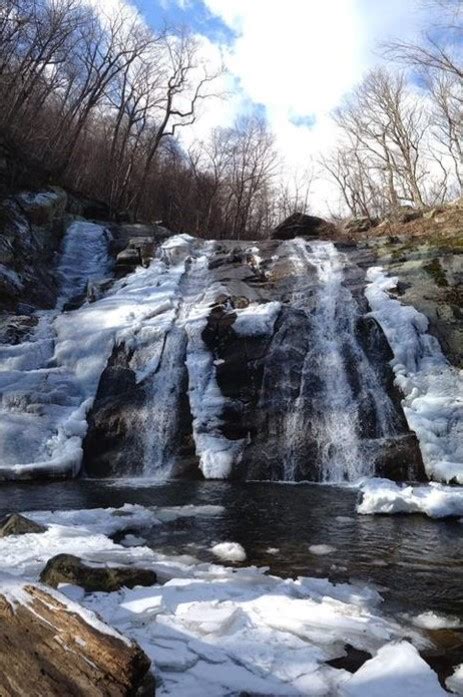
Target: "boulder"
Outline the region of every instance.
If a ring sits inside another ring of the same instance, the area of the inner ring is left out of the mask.
[[[0,538],[1,538],[13,535],[22,535],[32,533],[44,533],[47,529],[45,526],[38,524],[19,514],[13,513],[3,518],[0,522]]]
[[[272,239],[285,240],[292,239],[298,237],[309,237],[315,239],[322,237],[332,237],[336,230],[335,226],[321,218],[315,216],[311,216],[299,213],[295,213],[289,217],[279,225],[275,229],[272,234]]]
[[[154,685],[148,691],[143,689],[150,665],[149,659],[136,643],[130,641],[105,624],[94,614],[69,601],[61,594],[49,591],[38,585],[26,585],[2,580],[0,587],[0,694],[9,697],[56,697],[84,695],[88,697],[127,697],[137,695],[154,695]]]
[[[422,218],[425,211],[404,205],[399,207],[391,212],[388,216],[389,221],[394,223],[398,223],[405,224],[412,221]]]
[[[86,592],[111,592],[116,591],[123,587],[132,588],[136,586],[150,586],[155,584],[157,580],[156,573],[150,570],[133,567],[120,567],[100,565],[89,565],[77,557],[66,554],[60,554],[50,559],[41,573],[40,581],[56,589],[60,583],[68,583],[82,587]]]
[[[344,229],[346,232],[357,233],[365,232],[378,225],[378,221],[376,218],[372,218],[365,216],[349,219],[344,225]]]
[[[55,219],[63,216],[65,212],[67,204],[67,196],[64,191],[56,187],[35,193],[25,193],[18,195],[17,200],[30,223],[37,226],[50,226]]]
[[[426,482],[427,478],[417,437],[412,431],[410,433],[384,440],[380,453],[377,458],[375,464],[375,476],[382,477],[398,482],[409,481],[419,481]]]

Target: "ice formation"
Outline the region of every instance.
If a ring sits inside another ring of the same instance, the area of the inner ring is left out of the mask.
[[[0,580],[0,590],[20,588],[24,581],[36,581],[47,560],[56,553],[76,554],[91,562],[135,565],[156,570],[160,584],[147,588],[122,589],[118,592],[85,594],[75,587],[63,584],[59,590],[88,610],[95,611],[107,622],[130,639],[137,640],[153,662],[158,680],[157,695],[176,697],[221,697],[240,692],[299,697],[365,697],[395,695],[437,696],[444,693],[439,687],[436,676],[419,656],[417,650],[428,645],[422,634],[383,615],[380,610],[381,597],[373,588],[351,584],[333,584],[323,579],[300,578],[284,580],[255,568],[236,569],[202,563],[190,557],[169,557],[141,546],[125,548],[107,537],[118,530],[149,527],[175,515],[192,514],[193,507],[166,510],[127,505],[122,510],[114,509],[25,513],[28,517],[47,526],[45,533],[0,538],[0,551],[4,573]],[[353,675],[328,665],[327,661],[344,655],[346,643],[373,656]],[[199,516],[219,513],[198,507],[194,513]]]
[[[455,481],[463,485],[463,372],[451,366],[443,355],[438,340],[428,333],[428,319],[413,307],[402,305],[400,301],[391,296],[390,292],[396,287],[398,279],[387,275],[380,267],[369,268],[366,295],[374,317],[380,324],[394,353],[393,366],[396,383],[404,394],[403,406],[410,428],[417,433],[428,476],[432,479],[448,482]]]
[[[432,518],[458,517],[463,515],[463,487],[452,487],[434,483],[413,486],[397,484],[389,480],[381,479],[372,479],[366,481],[361,487],[362,500],[357,507],[357,512],[364,515],[375,514],[422,513]]]

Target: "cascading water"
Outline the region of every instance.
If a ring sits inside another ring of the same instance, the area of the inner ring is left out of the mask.
[[[303,480],[338,482],[387,471],[388,464],[379,469],[379,458],[391,440],[410,435],[398,400],[390,398],[386,376],[388,358],[368,345],[378,328],[367,326],[365,314],[345,279],[348,259],[329,242],[271,241],[261,243],[209,242],[179,234],[161,244],[151,264],[115,282],[104,295],[80,306],[73,298],[83,295],[89,283],[105,276],[108,266],[105,228],[85,223],[75,223],[66,236],[59,268],[61,288],[56,310],[41,315],[37,331],[23,345],[2,347],[0,431],[2,435],[0,477],[77,474],[84,456],[85,473],[96,476],[136,475],[156,479],[201,473],[207,478]],[[365,275],[358,269],[361,287]]]
[[[300,239],[293,243],[295,253],[302,265],[313,266],[316,270],[317,286],[313,310],[307,313],[309,332],[309,348],[302,367],[299,394],[290,411],[288,422],[288,455],[285,461],[285,479],[290,481],[295,479],[295,465],[304,454],[307,441],[313,442],[322,481],[328,482],[351,481],[374,474],[375,453],[370,440],[364,440],[364,429],[362,405],[367,402],[372,413],[370,420],[374,423],[373,439],[388,438],[396,433],[394,407],[356,336],[356,327],[359,316],[359,308],[349,289],[343,283],[346,260],[331,242],[310,243],[310,248]],[[293,305],[304,312],[305,295],[295,292]],[[376,440],[375,447],[381,447],[381,441]]]
[[[64,426],[83,400],[79,383],[72,374],[70,365],[60,361],[56,354],[60,341],[56,325],[66,302],[84,292],[88,283],[104,276],[109,269],[108,240],[105,228],[91,223],[75,222],[67,229],[58,266],[59,292],[55,309],[37,312],[38,323],[27,340],[15,345],[1,345],[0,350],[0,391],[1,395],[0,412],[0,475],[3,471],[21,474],[43,470],[55,462],[57,471],[76,468],[76,458],[65,447],[73,437],[71,424]]]

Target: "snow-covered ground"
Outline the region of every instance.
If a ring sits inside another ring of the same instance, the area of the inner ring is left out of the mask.
[[[372,310],[372,315],[380,324],[394,353],[392,364],[396,383],[404,395],[403,405],[405,414],[411,430],[415,431],[418,437],[427,473],[430,479],[447,482],[455,481],[463,485],[463,371],[452,367],[444,357],[437,339],[428,333],[428,319],[413,307],[403,305],[389,293],[396,288],[398,279],[387,275],[380,267],[369,268],[367,277],[370,282],[366,290],[366,296]]]
[[[220,507],[186,507],[163,509],[127,505],[120,509],[98,509],[78,511],[37,512],[25,515],[49,527],[46,533],[0,538],[1,565],[9,580],[0,579],[0,593],[5,582],[11,590],[12,582],[36,581],[47,560],[57,553],[72,553],[94,562],[136,565],[156,570],[160,584],[145,588],[123,589],[117,592],[85,594],[81,588],[63,585],[59,589],[75,602],[100,614],[103,619],[128,637],[137,640],[152,660],[159,684],[157,695],[176,697],[228,697],[245,692],[264,695],[338,697],[436,697],[447,693],[440,687],[436,676],[417,652],[428,644],[419,630],[383,615],[380,609],[381,597],[373,588],[351,584],[332,584],[328,580],[305,578],[283,580],[256,568],[230,568],[198,562],[194,557],[168,557],[142,546],[125,547],[112,541],[108,536],[124,529],[138,529],[165,524],[182,516],[208,516],[221,514]],[[354,674],[329,666],[326,661],[344,656],[346,643],[373,656]]]
[[[361,487],[361,493],[362,499],[357,508],[357,512],[364,515],[377,514],[422,513],[432,518],[463,517],[463,488],[446,486],[436,483],[413,486],[403,485],[384,479],[372,479],[365,482]]]

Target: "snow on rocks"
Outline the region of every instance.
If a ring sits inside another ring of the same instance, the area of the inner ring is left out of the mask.
[[[357,507],[357,512],[362,515],[381,514],[414,513],[422,513],[431,518],[442,518],[454,516],[463,516],[463,488],[445,486],[434,482],[428,485],[414,486],[401,485],[386,479],[372,479],[364,482],[361,487],[362,500]]]
[[[233,329],[239,336],[259,336],[263,335],[271,336],[273,332],[275,322],[281,310],[281,303],[276,301],[259,304],[253,302],[246,308],[239,310],[235,310],[237,317],[233,325]]]
[[[459,695],[463,695],[463,664],[460,664],[456,669],[452,675],[446,680],[446,685],[452,693]]]
[[[102,226],[84,222],[75,222],[68,231],[59,268],[61,291],[56,311],[42,314],[34,337],[20,346],[2,346],[0,352],[0,388],[2,395],[0,413],[1,457],[0,478],[32,477],[38,474],[53,476],[75,475],[79,470],[82,457],[82,442],[87,430],[86,415],[93,402],[100,378],[115,344],[123,343],[130,349],[136,349],[132,367],[140,382],[155,372],[162,357],[163,338],[178,317],[180,301],[179,287],[192,253],[193,239],[184,234],[167,240],[148,269],[139,269],[129,277],[118,280],[104,297],[71,312],[58,313],[75,292],[82,292],[89,281],[100,278],[107,267],[106,232]],[[207,302],[198,308],[202,322],[206,322],[208,307]],[[201,325],[196,332],[200,341]],[[197,355],[189,360],[195,364]]]
[[[247,557],[245,550],[239,543],[233,542],[224,542],[214,545],[211,549],[212,553],[218,558],[223,561],[238,562],[244,562]]]
[[[463,484],[463,372],[449,365],[442,352],[437,340],[428,333],[428,319],[412,307],[403,305],[389,294],[397,285],[398,279],[387,275],[380,266],[368,269],[367,277],[370,282],[365,291],[373,316],[380,324],[394,353],[392,364],[396,383],[404,395],[403,406],[409,426],[418,436],[425,466],[429,478],[449,482],[454,481]]]
[[[342,694],[346,697],[415,697],[444,697],[449,694],[440,686],[437,676],[428,665],[420,656],[416,648],[406,641],[390,644],[379,649],[376,656],[367,662],[344,684]]]
[[[419,632],[407,627],[405,631],[397,622],[382,615],[379,608],[381,597],[375,589],[349,584],[333,584],[323,579],[300,578],[284,580],[256,568],[230,568],[202,563],[186,557],[168,557],[145,547],[124,548],[107,538],[117,530],[132,529],[159,523],[163,517],[163,510],[127,505],[119,509],[27,513],[28,517],[48,527],[46,533],[34,536],[34,545],[27,535],[0,539],[0,553],[4,570],[21,582],[25,580],[35,582],[46,561],[57,552],[75,554],[85,558],[86,563],[125,564],[154,570],[162,584],[107,593],[82,594],[74,585],[61,585],[59,591],[72,599],[79,599],[85,609],[95,612],[131,640],[137,641],[153,663],[158,679],[157,695],[180,697],[225,697],[233,693],[247,692],[285,697],[316,696],[350,697],[369,693],[352,691],[367,684],[326,663],[344,655],[346,644],[376,656],[361,669],[374,661],[374,684],[379,686],[384,675],[384,690],[375,692],[382,697],[395,692],[388,689],[391,673],[389,662],[384,660],[384,647],[407,638],[420,647],[427,645]],[[425,670],[414,648],[404,642],[414,672],[419,678],[422,697],[438,683],[430,668]]]
[[[149,660],[139,647],[80,605],[42,585],[22,583],[0,575],[0,694],[5,695],[61,695],[75,693],[77,685],[79,693],[96,695],[109,694],[119,697],[136,692],[150,666]]]

